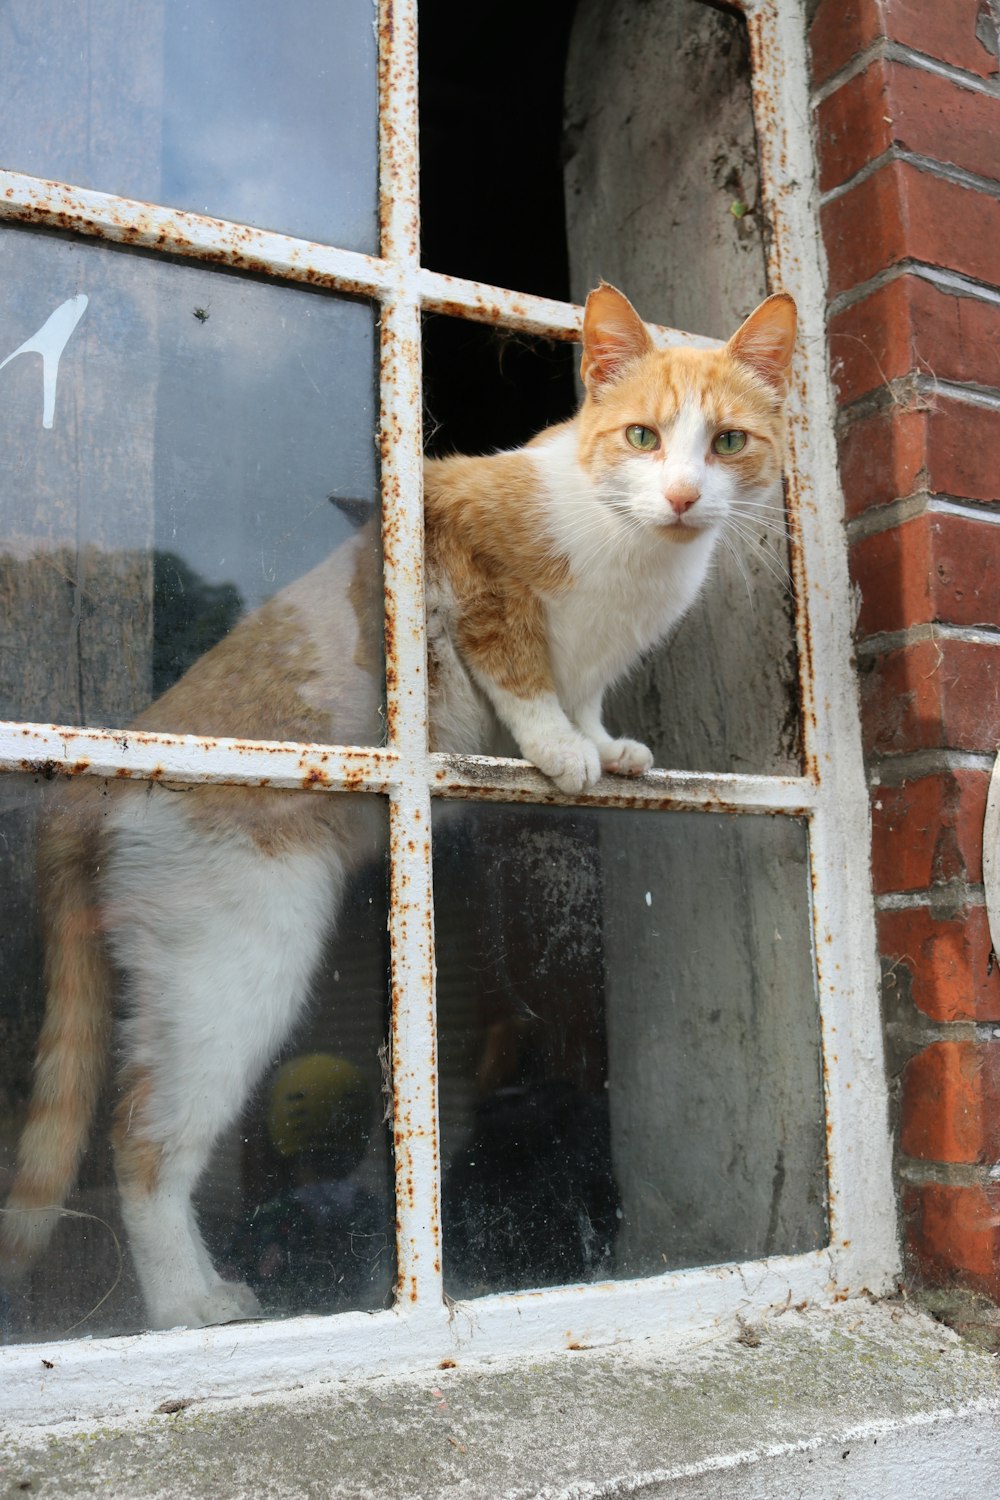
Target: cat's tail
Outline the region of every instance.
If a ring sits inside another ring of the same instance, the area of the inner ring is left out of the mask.
[[[103,1080],[110,1020],[111,972],[102,936],[102,922],[93,878],[94,846],[92,823],[86,815],[90,789],[74,789],[43,832],[38,846],[45,943],[46,1011],[36,1054],[33,1093],[19,1146],[15,1182],[0,1217],[0,1264],[4,1279],[18,1280],[51,1238],[67,1195],[75,1181]]]

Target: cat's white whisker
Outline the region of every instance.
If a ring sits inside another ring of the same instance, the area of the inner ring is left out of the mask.
[[[770,536],[779,542],[787,542],[789,534],[785,527],[758,517],[745,516],[740,511],[735,511],[733,516],[752,532]]]
[[[769,539],[742,528],[731,516],[728,523],[728,529],[741,539],[745,547],[785,589],[793,589],[793,580],[789,571],[769,549]]]
[[[731,540],[726,534],[722,532],[721,539],[722,544],[732,558],[743,579],[752,612],[755,612],[755,605],[748,575],[738,551]]]

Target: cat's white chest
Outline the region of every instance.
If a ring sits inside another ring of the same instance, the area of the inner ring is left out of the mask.
[[[555,542],[569,560],[573,583],[569,590],[547,601],[550,653],[559,699],[570,704],[588,699],[628,672],[643,654],[665,637],[692,604],[704,581],[716,539],[714,528],[679,543],[663,537],[654,527],[640,533],[623,524],[621,517],[589,484],[576,463],[575,441],[569,434],[539,448],[536,461],[551,495],[550,523]]]
[[[604,577],[586,579],[560,599],[551,601],[548,608],[551,657],[558,693],[566,702],[590,698],[629,672],[641,657],[665,637],[689,607],[700,589],[713,544],[709,535],[684,549],[689,553],[697,546],[700,556],[685,557],[682,563],[668,554],[658,568],[638,578],[621,569],[609,569]]]

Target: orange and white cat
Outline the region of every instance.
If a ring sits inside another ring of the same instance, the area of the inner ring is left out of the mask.
[[[61,790],[40,842],[41,897],[46,943],[47,1005],[17,1175],[0,1231],[7,1273],[21,1271],[43,1247],[77,1171],[106,1067],[113,993],[125,995],[114,1146],[123,1214],[151,1326],[198,1325],[257,1315],[254,1293],[219,1277],[204,1246],[190,1200],[214,1144],[300,1016],[349,871],[368,841],[369,798],[212,786],[182,788],[80,779]],[[795,304],[782,293],[767,299],[719,350],[657,349],[625,296],[603,283],[587,300],[583,336],[584,401],[576,417],[511,453],[429,461],[424,472],[432,747],[457,752],[489,751],[501,726],[534,764],[570,795],[594,784],[603,772],[641,776],[653,762],[644,744],[611,736],[602,721],[603,693],[676,624],[701,590],[726,519],[767,498],[779,479],[783,447],[783,407],[795,334]],[[137,728],[325,743],[370,743],[380,695],[377,583],[369,539],[360,534],[237,626],[137,720]]]

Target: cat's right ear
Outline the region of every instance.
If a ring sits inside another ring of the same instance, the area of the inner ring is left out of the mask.
[[[588,393],[595,394],[606,385],[616,381],[626,367],[655,348],[644,324],[626,297],[614,287],[602,281],[589,295],[585,306],[581,376]]]
[[[760,304],[727,343],[726,349],[730,356],[747,366],[783,398],[787,391],[796,336],[797,317],[795,301],[787,293],[775,293]]]

